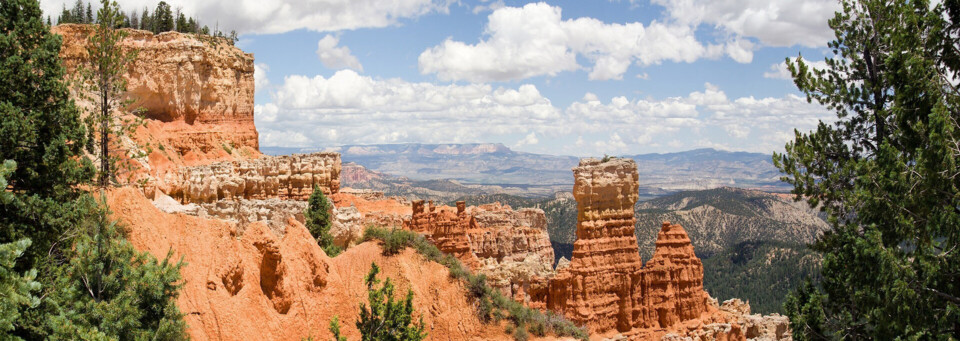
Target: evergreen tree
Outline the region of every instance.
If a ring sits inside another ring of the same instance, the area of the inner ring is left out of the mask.
[[[329,257],[334,257],[342,251],[341,248],[334,244],[333,237],[329,232],[331,224],[331,216],[332,207],[326,196],[323,193],[319,186],[314,185],[313,191],[308,201],[308,207],[304,214],[306,225],[311,234],[317,241],[319,245]]]
[[[837,38],[828,45],[835,55],[826,59],[826,70],[813,69],[801,59],[788,65],[799,89],[812,99],[837,112],[838,121],[832,125],[822,123],[811,133],[796,133],[796,139],[786,145],[786,153],[774,155],[774,162],[786,175],[783,179],[792,184],[798,200],[805,197],[812,206],[822,205],[833,228],[818,238],[812,248],[824,256],[819,285],[806,285],[787,299],[785,309],[790,317],[795,339],[933,339],[960,335],[960,199],[960,173],[956,164],[960,155],[960,92],[956,86],[960,69],[960,1],[950,0],[934,5],[927,1],[843,0],[842,9],[829,23]]]
[[[94,19],[92,10],[91,5],[89,2],[87,5],[85,14],[84,19],[84,23],[89,24],[94,23]]]
[[[39,6],[36,0],[1,0],[0,5],[0,160],[13,160],[18,166],[9,176],[5,190],[15,195],[12,200],[0,202],[0,243],[8,243],[27,238],[32,240],[33,245],[18,264],[20,270],[36,268],[41,257],[56,253],[56,248],[62,247],[62,233],[79,219],[82,211],[73,203],[80,194],[78,186],[89,182],[93,174],[93,168],[88,159],[83,156],[83,146],[87,136],[81,122],[80,113],[69,97],[68,88],[64,81],[65,75],[59,56],[61,37],[50,33],[43,23]]]
[[[182,12],[177,16],[176,23],[176,31],[178,32],[185,33],[189,32],[189,27],[186,18],[186,17]]]
[[[84,23],[85,19],[85,12],[83,6],[82,0],[77,0],[73,9],[71,12],[71,16],[73,20],[73,23]]]
[[[36,307],[39,303],[39,299],[32,294],[40,289],[40,284],[35,281],[37,274],[36,270],[30,270],[23,274],[14,270],[17,258],[21,257],[26,249],[30,246],[30,239],[25,239],[14,243],[0,244],[0,297],[4,298],[0,302],[0,338],[7,340],[17,340],[21,339],[10,333],[15,330],[15,326],[21,315],[23,308]]]
[[[71,15],[70,11],[66,9],[65,4],[63,4],[62,7],[62,11],[59,17],[58,18],[57,23],[60,24],[71,23],[72,21]]]
[[[135,10],[130,12],[129,17],[129,21],[130,23],[129,27],[136,29],[140,29],[141,28],[139,18],[137,13]]]
[[[35,280],[37,272],[32,269],[22,274],[15,270],[16,259],[21,257],[31,243],[28,238],[15,242],[0,244],[0,297],[4,298],[0,302],[0,339],[20,339],[10,334],[15,328],[15,324],[19,318],[24,307],[36,307],[40,300],[31,293],[38,291],[40,285]],[[0,165],[0,188],[6,188],[8,175],[15,169],[16,165],[12,160],[8,160]],[[5,204],[15,200],[13,193],[0,190],[0,202]]]
[[[51,339],[122,340],[186,340],[185,324],[175,302],[180,286],[182,262],[170,263],[170,253],[161,263],[147,253],[136,251],[123,235],[122,227],[107,217],[111,214],[105,204],[105,197],[101,195],[101,202],[93,215],[80,226],[74,246],[67,255],[68,263],[57,269],[57,276],[53,292],[48,299],[54,302],[56,314],[47,319]]]
[[[157,6],[153,14],[153,31],[155,34],[174,30],[174,18],[170,6],[164,1],[160,1]]]
[[[368,290],[369,307],[365,304],[361,304],[359,320],[355,323],[361,334],[361,341],[416,341],[423,340],[426,336],[422,316],[418,323],[414,324],[412,316],[413,312],[413,291],[409,289],[404,301],[396,301],[393,294],[394,287],[389,276],[385,281],[383,285],[378,288],[379,281],[376,277],[380,271],[376,263],[372,263],[370,271],[365,280]]]
[[[87,116],[88,127],[99,139],[98,155],[100,166],[98,177],[98,184],[101,188],[107,187],[117,174],[112,165],[115,161],[110,153],[112,135],[115,139],[128,133],[136,125],[115,116],[113,111],[117,109],[124,110],[129,103],[129,99],[123,99],[126,88],[126,81],[124,77],[126,65],[136,59],[136,51],[124,51],[119,44],[128,34],[115,28],[123,21],[119,7],[115,1],[101,0],[102,7],[98,12],[98,23],[95,33],[89,39],[87,50],[89,57],[89,64],[80,70],[81,80],[79,93],[93,101],[97,112]]]
[[[152,32],[152,18],[147,8],[144,8],[144,9],[141,16],[140,17],[140,29],[143,30],[151,30]]]

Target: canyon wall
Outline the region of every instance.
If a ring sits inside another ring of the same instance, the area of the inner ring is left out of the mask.
[[[211,203],[219,200],[242,199],[274,199],[307,201],[316,184],[328,195],[338,193],[340,186],[340,157],[338,153],[321,152],[309,154],[299,154],[234,161],[221,162],[205,165],[181,168],[176,174],[170,174],[165,181],[168,187],[162,188],[164,192],[183,203]]]
[[[237,226],[218,219],[207,219],[179,214],[166,214],[154,207],[139,191],[129,187],[108,191],[107,200],[115,218],[123,224],[128,232],[127,237],[134,247],[161,259],[172,253],[171,259],[186,262],[180,273],[185,281],[176,302],[188,325],[187,332],[192,340],[277,340],[330,339],[329,321],[338,315],[344,336],[357,341],[361,336],[354,323],[359,319],[358,303],[366,301],[367,291],[364,279],[374,261],[381,269],[381,280],[389,276],[401,294],[410,288],[414,293],[413,304],[416,318],[422,316],[431,340],[505,340],[509,338],[500,327],[482,324],[464,286],[450,281],[448,270],[442,265],[427,261],[411,249],[390,257],[385,256],[376,242],[364,243],[349,249],[335,259],[326,256],[303,225],[292,219],[286,219],[283,235],[278,235],[263,223],[253,222],[241,232]]]
[[[254,57],[231,44],[226,39],[171,32],[156,34],[144,30],[123,29],[128,36],[119,43],[125,51],[137,50],[137,58],[128,65],[124,78],[127,82],[127,94],[133,102],[128,111],[119,113],[128,115],[139,108],[147,126],[138,128],[132,138],[149,153],[150,173],[154,175],[176,170],[179,166],[202,164],[211,161],[259,157],[258,134],[254,124]],[[87,43],[94,30],[94,25],[64,24],[52,27],[52,32],[64,37],[60,55],[69,75],[76,75],[78,69],[88,62]],[[76,96],[81,107],[90,107],[90,104]]]
[[[441,251],[455,256],[463,263],[475,271],[487,275],[490,285],[507,295],[526,302],[525,292],[544,277],[552,275],[553,252],[546,229],[546,219],[543,211],[538,209],[522,209],[518,211],[499,203],[466,208],[466,202],[458,201],[455,209],[420,200],[412,202],[412,213],[410,219],[405,220],[403,227],[422,234],[437,245]]]

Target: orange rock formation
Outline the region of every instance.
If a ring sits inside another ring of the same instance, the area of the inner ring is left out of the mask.
[[[336,258],[328,258],[300,223],[289,218],[283,236],[277,235],[262,223],[253,223],[241,234],[232,223],[177,214],[159,212],[137,189],[125,188],[108,193],[108,202],[116,217],[128,227],[128,239],[137,249],[146,251],[161,259],[172,249],[175,260],[182,257],[186,264],[181,272],[184,282],[177,304],[185,316],[190,337],[195,340],[300,340],[311,336],[315,339],[329,339],[328,322],[338,315],[346,337],[359,340],[360,334],[353,324],[358,318],[358,303],[366,301],[366,287],[363,280],[373,261],[381,267],[382,275],[391,277],[398,286],[398,293],[413,289],[415,314],[422,314],[431,340],[509,340],[499,326],[485,325],[477,318],[474,306],[468,301],[466,289],[457,281],[451,279],[446,268],[439,264],[427,261],[410,249],[395,257],[385,257],[376,243],[365,243],[351,248]]]
[[[143,109],[147,126],[138,128],[132,137],[149,155],[141,166],[151,177],[160,178],[168,172],[175,172],[180,166],[202,164],[214,161],[258,157],[258,134],[254,124],[254,57],[233,46],[225,39],[170,32],[155,35],[148,31],[125,29],[128,36],[120,44],[123,49],[134,49],[138,51],[137,59],[129,64],[124,78],[127,82],[127,94],[136,101],[129,109]],[[64,37],[60,55],[69,74],[74,74],[88,59],[86,45],[94,29],[93,25],[65,24],[52,27],[51,31]],[[91,105],[77,98],[81,107]]]
[[[607,161],[585,159],[574,169],[575,181],[573,194],[578,204],[577,238],[569,265],[558,271],[543,291],[532,291],[532,300],[544,300],[547,308],[562,314],[576,323],[585,324],[594,334],[619,333],[631,339],[657,338],[668,333],[690,336],[696,339],[743,339],[742,329],[733,317],[719,311],[715,303],[705,292],[702,285],[703,269],[683,228],[665,221],[661,228],[654,257],[644,267],[639,256],[634,229],[635,220],[633,208],[638,198],[638,174],[635,162],[627,159],[614,159]]]
[[[425,207],[423,199],[412,202],[412,215],[410,220],[404,222],[404,228],[420,233],[430,240],[443,252],[454,255],[464,264],[473,269],[479,267],[479,260],[472,251],[467,231],[477,226],[473,217],[467,215],[465,211],[465,203],[461,201],[457,202],[456,213],[446,207],[437,208],[431,200]]]
[[[339,192],[340,154],[322,152],[310,154],[300,154],[272,157],[262,157],[257,159],[223,162],[200,166],[182,168],[177,174],[166,179],[169,187],[163,191],[185,203],[208,203],[223,199],[259,199],[278,198],[284,200],[307,200],[313,191],[313,186],[317,185],[328,195]]]

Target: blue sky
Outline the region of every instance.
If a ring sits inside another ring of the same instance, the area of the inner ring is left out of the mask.
[[[196,1],[167,1],[209,24],[240,31],[240,48],[256,55],[256,121],[262,146],[325,148],[345,144],[498,142],[521,151],[584,156],[669,152],[707,147],[768,153],[781,150],[796,128],[806,132],[820,120],[830,121],[834,115],[817,104],[808,104],[784,73],[783,59],[801,54],[808,60],[823,61],[832,33],[825,23],[837,8],[836,1],[744,0],[496,1],[400,0],[216,0]],[[156,6],[152,0],[119,0],[125,10]],[[41,3],[46,11],[59,11],[62,1]]]

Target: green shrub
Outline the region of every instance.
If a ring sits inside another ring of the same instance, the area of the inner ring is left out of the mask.
[[[513,338],[517,341],[527,341],[529,338],[529,333],[528,335],[526,328],[521,325],[516,327],[514,332],[513,334]]]
[[[378,286],[380,282],[376,277],[379,272],[379,267],[373,262],[370,271],[366,278],[369,306],[362,304],[359,319],[356,324],[361,334],[361,339],[365,341],[370,340],[382,340],[415,341],[423,340],[426,336],[422,315],[418,322],[414,324],[412,319],[413,307],[412,303],[413,295],[412,289],[408,291],[403,301],[395,301],[393,293],[394,287],[389,276],[384,282],[382,286]],[[334,319],[331,323],[331,331],[334,331]],[[339,337],[338,332],[334,335]]]

